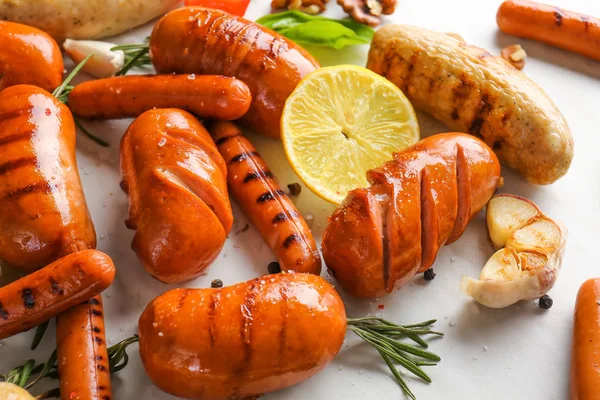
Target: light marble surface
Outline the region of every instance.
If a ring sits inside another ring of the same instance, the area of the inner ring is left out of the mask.
[[[438,317],[437,328],[447,335],[431,344],[431,349],[443,357],[440,366],[427,369],[434,382],[429,386],[413,379],[409,383],[419,399],[500,399],[557,400],[567,398],[573,307],[578,286],[586,279],[600,274],[600,268],[595,256],[600,222],[600,133],[600,63],[564,51],[499,33],[494,19],[500,0],[400,0],[397,13],[387,21],[417,25],[440,31],[460,33],[468,42],[497,53],[508,44],[521,43],[529,55],[525,72],[545,89],[567,118],[575,137],[576,156],[569,174],[551,187],[531,186],[506,168],[503,172],[507,184],[501,190],[531,198],[550,216],[564,221],[570,232],[562,273],[551,295],[556,303],[550,311],[543,311],[533,302],[524,302],[503,310],[491,310],[477,305],[458,292],[461,275],[477,276],[481,267],[493,252],[482,215],[476,218],[458,242],[441,250],[435,265],[437,277],[430,285],[417,277],[400,291],[376,302],[360,302],[346,298],[348,315],[355,316],[378,312],[377,304],[385,305],[384,315],[389,319],[408,323]],[[109,343],[113,344],[136,332],[138,316],[150,300],[173,287],[157,283],[145,273],[129,246],[134,232],[126,230],[127,197],[119,190],[118,143],[130,121],[86,123],[88,128],[112,144],[108,149],[101,148],[82,135],[78,137],[78,160],[88,202],[98,234],[98,248],[113,257],[118,269],[116,281],[104,294]],[[402,399],[403,395],[374,351],[360,344],[354,335],[348,335],[347,342],[334,362],[319,375],[293,388],[264,396],[270,400],[312,399]],[[265,272],[267,264],[274,259],[254,228],[236,235],[248,220],[234,205],[235,225],[222,253],[206,275],[184,286],[189,287],[207,287],[214,278],[221,278],[227,285],[253,278]],[[154,387],[144,373],[136,347],[132,346],[130,366],[113,379],[115,399],[173,399]],[[28,350],[33,331],[0,342],[0,372],[31,358],[43,361],[55,347],[52,327],[37,352]],[[286,162],[280,142],[252,135],[251,139],[284,184],[298,181]],[[314,232],[319,241],[328,216],[335,209],[305,189],[296,201],[303,215],[314,215]],[[351,63],[364,66],[368,46],[341,51],[313,49],[323,64]],[[556,4],[600,17],[600,2],[587,0],[552,0]],[[444,126],[420,114],[421,131],[425,135],[446,131]],[[119,43],[137,42],[149,34],[150,26],[117,37]],[[269,10],[268,0],[254,0],[248,15],[253,19]],[[338,6],[332,3],[329,15],[342,16]]]

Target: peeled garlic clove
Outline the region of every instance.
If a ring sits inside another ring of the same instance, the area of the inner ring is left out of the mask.
[[[35,400],[35,398],[24,389],[14,384],[5,382],[0,382],[0,399],[5,400]]]
[[[487,221],[490,237],[496,249],[505,247],[507,241],[514,232],[523,227],[530,224],[537,218],[543,214],[535,204],[529,200],[521,197],[508,194],[502,194],[494,197],[489,203],[487,207]]]
[[[96,78],[104,78],[113,76],[124,66],[125,58],[123,51],[111,51],[110,49],[118,45],[111,43],[99,41],[85,40],[78,40],[66,39],[63,46],[67,55],[77,64],[84,60],[89,54],[93,55],[83,67],[82,70]]]

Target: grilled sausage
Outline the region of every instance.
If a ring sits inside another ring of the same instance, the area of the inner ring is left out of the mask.
[[[367,177],[372,186],[366,189],[357,189],[350,192],[344,201],[331,217],[323,237],[323,254],[326,264],[336,279],[349,294],[362,298],[376,298],[390,293],[403,285],[418,272],[423,272],[431,267],[440,248],[457,240],[462,234],[471,218],[485,206],[501,183],[499,162],[491,149],[478,139],[464,134],[455,133],[432,136],[401,152],[394,154],[394,159],[367,173]]]
[[[112,399],[109,362],[106,344],[102,299],[99,294],[59,315],[56,320],[57,328],[57,359],[60,382],[60,392],[62,400],[108,400]]]
[[[572,12],[548,5],[526,0],[507,0],[502,3],[497,12],[497,24],[502,32],[524,38],[535,40],[570,51],[581,54],[590,58],[600,61],[600,19]]]
[[[271,137],[278,138],[280,134],[280,117],[286,100],[303,77],[320,66],[318,62],[299,46],[276,33],[253,22],[220,11],[194,7],[173,10],[165,16],[156,24],[150,39],[150,56],[155,69],[160,73],[182,73],[215,74],[235,77],[245,82],[252,92],[253,100],[250,109],[240,122],[257,131]]]
[[[192,279],[202,273],[219,253],[232,226],[233,218],[226,185],[227,168],[208,132],[192,115],[182,110],[172,109],[160,109],[145,112],[133,122],[122,139],[121,152],[122,187],[129,196],[129,219],[125,222],[128,228],[136,230],[132,246],[147,271],[154,277],[164,283],[173,283]]]
[[[227,120],[234,120],[240,118],[248,111],[251,101],[251,95],[248,86],[238,79],[220,76],[198,76],[192,74],[184,75],[128,76],[124,76],[88,81],[77,85],[69,95],[68,104],[74,114],[86,118],[116,118],[137,117],[145,111],[155,108],[175,107],[183,109],[200,117]]]
[[[114,278],[115,269],[111,259],[104,253],[94,250],[84,250],[66,256],[38,271],[0,288],[0,340],[24,331],[38,325],[78,304],[95,296],[110,286]]]
[[[38,29],[22,24],[4,21],[0,21],[0,91],[7,87],[19,84],[30,84],[51,91],[61,84],[64,67],[62,55],[58,44],[46,33]]]
[[[29,271],[42,267],[67,254],[80,250],[95,247],[96,241],[94,228],[88,211],[77,168],[75,150],[75,128],[72,116],[68,108],[42,89],[27,85],[16,85],[0,92],[0,226],[0,258],[14,266]]]
[[[579,291],[575,308],[572,357],[571,368],[571,379],[570,400],[592,400],[600,397],[600,371],[598,367],[600,361],[600,278],[587,280],[582,286]]]
[[[468,132],[483,139],[496,152],[503,163],[515,169],[529,181],[538,184],[550,184],[566,174],[573,158],[573,139],[566,120],[543,90],[526,76],[501,58],[492,56],[483,50],[466,44],[447,35],[416,27],[401,25],[391,25],[378,30],[374,38],[369,55],[368,68],[382,75],[401,88],[415,107],[429,113],[453,129],[462,132]]]
[[[305,221],[292,202],[281,189],[276,178],[252,145],[242,134],[239,128],[231,122],[217,122],[211,128],[211,133],[223,158],[227,161],[228,172],[227,176],[229,191],[243,211],[257,228],[270,248],[275,254],[283,271],[307,272],[320,275],[321,267],[321,260],[313,237]]]
[[[144,367],[153,383],[165,392],[188,399],[210,400],[247,399],[294,385],[309,378],[325,367],[337,354],[344,340],[346,325],[344,305],[332,286],[321,277],[309,274],[288,274],[284,273],[260,278],[222,289],[176,289],[163,294],[150,303],[139,320],[140,353]]]

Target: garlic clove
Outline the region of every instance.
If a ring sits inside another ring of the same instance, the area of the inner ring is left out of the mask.
[[[90,59],[84,66],[82,70],[96,78],[104,78],[113,76],[124,66],[125,58],[123,51],[110,51],[117,44],[99,41],[85,40],[78,40],[66,39],[63,46],[67,55],[77,64],[85,59],[89,54],[93,55]]]
[[[517,196],[506,194],[494,196],[487,206],[487,221],[490,237],[496,249],[504,247],[510,236],[517,230],[529,224],[542,214],[538,207],[534,203],[527,199]]]

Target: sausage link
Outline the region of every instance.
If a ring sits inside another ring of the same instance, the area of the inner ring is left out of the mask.
[[[202,118],[212,118],[226,120],[234,120],[242,117],[249,109],[252,98],[248,86],[242,81],[228,77],[190,74],[184,75],[128,76],[122,76],[89,81],[77,85],[70,94],[68,104],[74,114],[86,118],[117,118],[136,117],[149,109],[170,107],[181,108]]]
[[[212,135],[222,156],[226,160],[228,169],[227,178],[230,193],[275,254],[283,270],[321,274],[321,260],[313,236],[305,221],[289,198],[280,187],[276,178],[252,145],[242,134],[241,130],[232,122],[216,122],[210,129]]]
[[[571,371],[571,379],[570,400],[590,400],[600,398],[600,371],[598,367],[600,363],[600,278],[587,280],[582,286],[579,291],[575,308]]]
[[[600,19],[527,0],[507,0],[502,3],[497,12],[497,24],[502,32],[524,38],[535,40],[573,52],[600,61]]]
[[[418,272],[423,272],[431,267],[440,248],[457,240],[462,234],[471,218],[485,206],[501,183],[499,161],[491,149],[480,140],[465,134],[452,133],[432,136],[401,152],[394,154],[394,159],[367,173],[371,188],[352,190],[342,204],[331,217],[323,236],[323,254],[326,264],[336,279],[349,294],[362,298],[375,298],[388,294],[402,286]]]
[[[9,337],[38,325],[78,304],[97,295],[110,286],[114,278],[115,268],[109,256],[97,250],[85,250],[65,256],[42,269],[0,288],[0,340]]]
[[[0,92],[0,227],[0,258],[13,266],[29,271],[42,267],[69,253],[95,247],[96,241],[95,232],[86,203],[76,163],[75,147],[76,133],[72,115],[66,106],[42,89],[27,85],[16,85]]]
[[[223,289],[176,289],[159,296],[148,305],[139,320],[140,356],[148,375],[155,385],[166,392],[183,398],[205,400],[249,399],[294,385],[307,379],[322,370],[337,354],[343,342],[346,328],[346,317],[343,302],[331,285],[318,275],[284,273],[256,279]]]
[[[28,84],[40,87],[46,90],[50,91],[61,85],[64,67],[62,55],[58,44],[46,33],[36,28],[14,22],[0,21],[0,91],[10,86],[21,84]]]
[[[62,400],[108,400],[112,399],[109,362],[106,343],[102,298],[98,295],[82,303],[59,315],[56,320],[57,359],[60,382],[60,391]]]
[[[155,69],[160,73],[190,73],[232,76],[242,80],[250,87],[253,99],[250,109],[240,122],[257,131],[271,137],[278,138],[280,134],[280,118],[285,102],[302,78],[319,67],[318,62],[301,47],[276,33],[253,22],[220,11],[195,7],[188,7],[171,11],[157,23],[150,38],[150,56]]]
[[[122,139],[121,152],[122,187],[129,196],[129,219],[125,222],[128,228],[136,230],[132,246],[147,271],[154,277],[164,283],[173,283],[192,279],[202,273],[220,252],[233,223],[233,217],[227,191],[227,167],[210,136],[197,119],[185,111],[176,109],[158,109],[145,112],[133,122]]]

